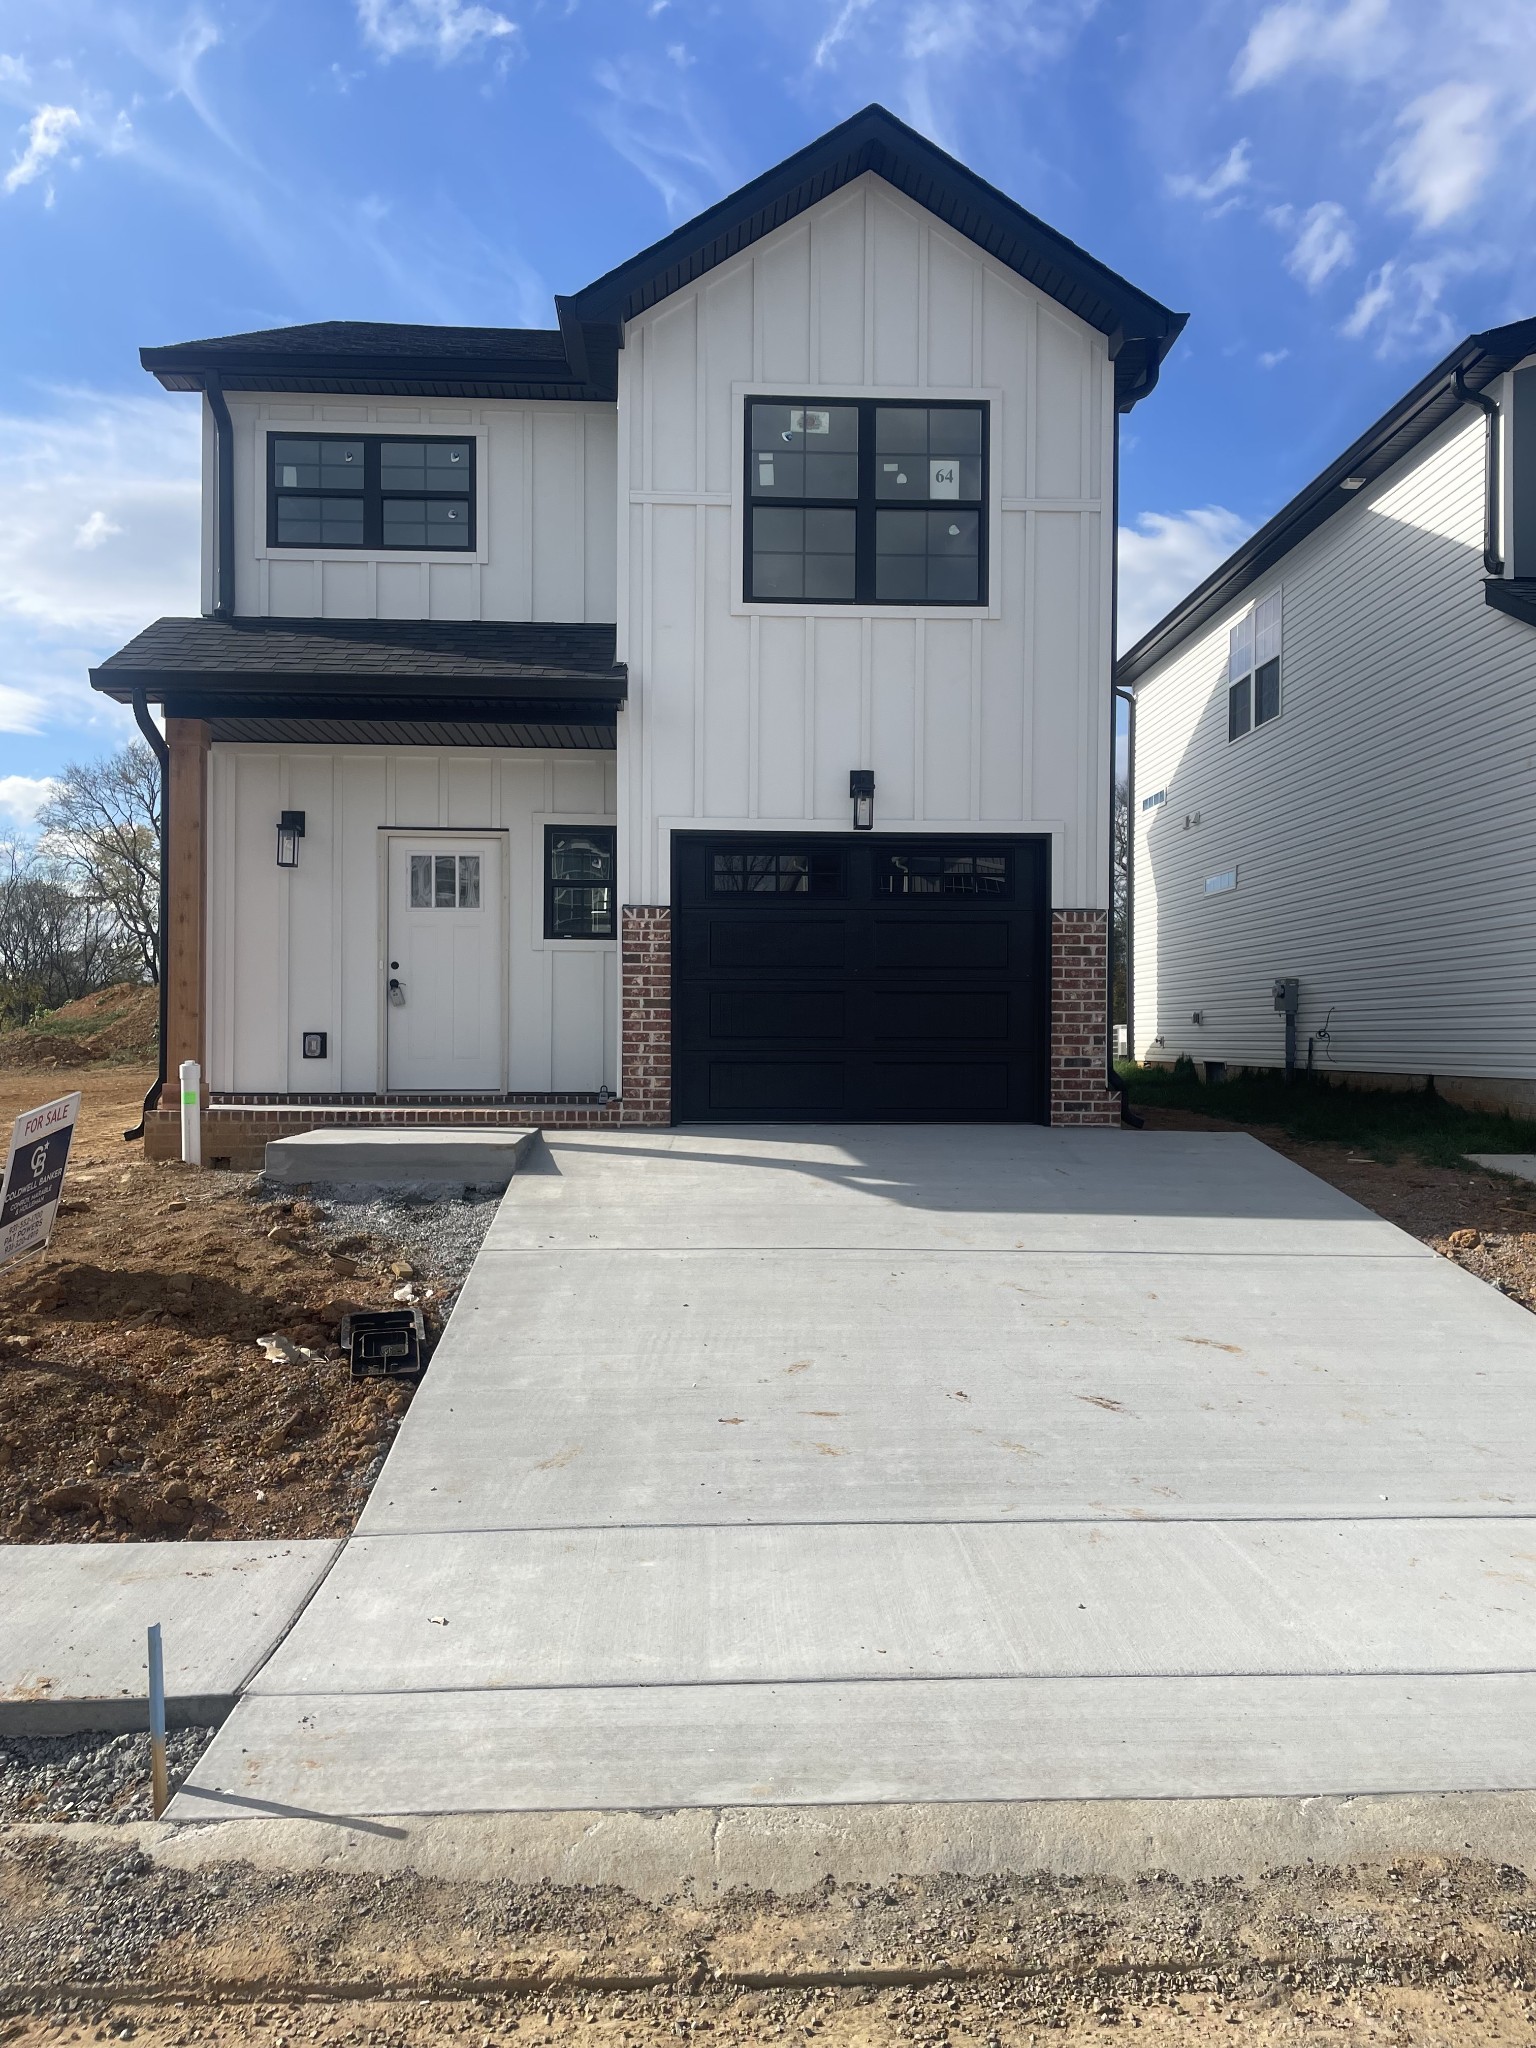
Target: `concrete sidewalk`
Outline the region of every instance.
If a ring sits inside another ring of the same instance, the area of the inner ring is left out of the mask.
[[[147,1629],[154,1622],[162,1625],[168,1722],[171,1726],[208,1725],[222,1720],[321,1580],[341,1545],[326,1540],[279,1542],[0,1545],[0,1735],[53,1735],[85,1730],[122,1730],[147,1728]]]
[[[352,1544],[174,1804],[174,1816],[449,1811],[1497,1790],[1536,1786],[1536,1321],[1312,1176],[1245,1136],[890,1128],[561,1135],[514,1180]]]

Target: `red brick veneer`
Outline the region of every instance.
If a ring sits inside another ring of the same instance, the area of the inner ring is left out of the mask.
[[[627,1126],[667,1126],[672,1119],[671,913],[670,906],[624,905],[621,912],[620,957],[621,990],[620,1121]]]
[[[1059,909],[1052,912],[1051,941],[1052,984],[1050,1070],[1050,1121],[1052,1125],[1111,1126],[1121,1122],[1120,1096],[1106,1084],[1107,1022],[1108,913],[1098,909]]]

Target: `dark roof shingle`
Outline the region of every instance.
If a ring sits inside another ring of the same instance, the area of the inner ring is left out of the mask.
[[[617,703],[625,697],[628,671],[615,658],[616,629],[612,624],[272,619],[161,618],[90,672],[92,687],[125,702],[139,689],[158,699],[168,690],[237,685],[244,693],[290,693],[308,688],[469,697],[578,695]]]

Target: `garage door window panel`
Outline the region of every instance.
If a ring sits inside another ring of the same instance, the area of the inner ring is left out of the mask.
[[[751,602],[975,606],[986,602],[986,519],[988,408],[984,403],[931,405],[871,401],[819,407],[787,400],[748,400],[745,596]]]

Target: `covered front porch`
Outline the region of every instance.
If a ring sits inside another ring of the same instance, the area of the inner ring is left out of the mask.
[[[134,706],[149,733],[148,704],[162,704],[166,894],[165,1091],[145,1120],[149,1156],[176,1156],[181,1144],[174,1080],[184,1059],[200,1064],[206,1163],[257,1167],[268,1139],[351,1125],[510,1124],[589,1127],[666,1117],[651,1088],[640,1105],[620,1099],[621,940],[653,993],[656,935],[620,914],[613,866],[616,718],[628,684],[610,626],[205,618],[161,621],[92,673],[94,686]]]

